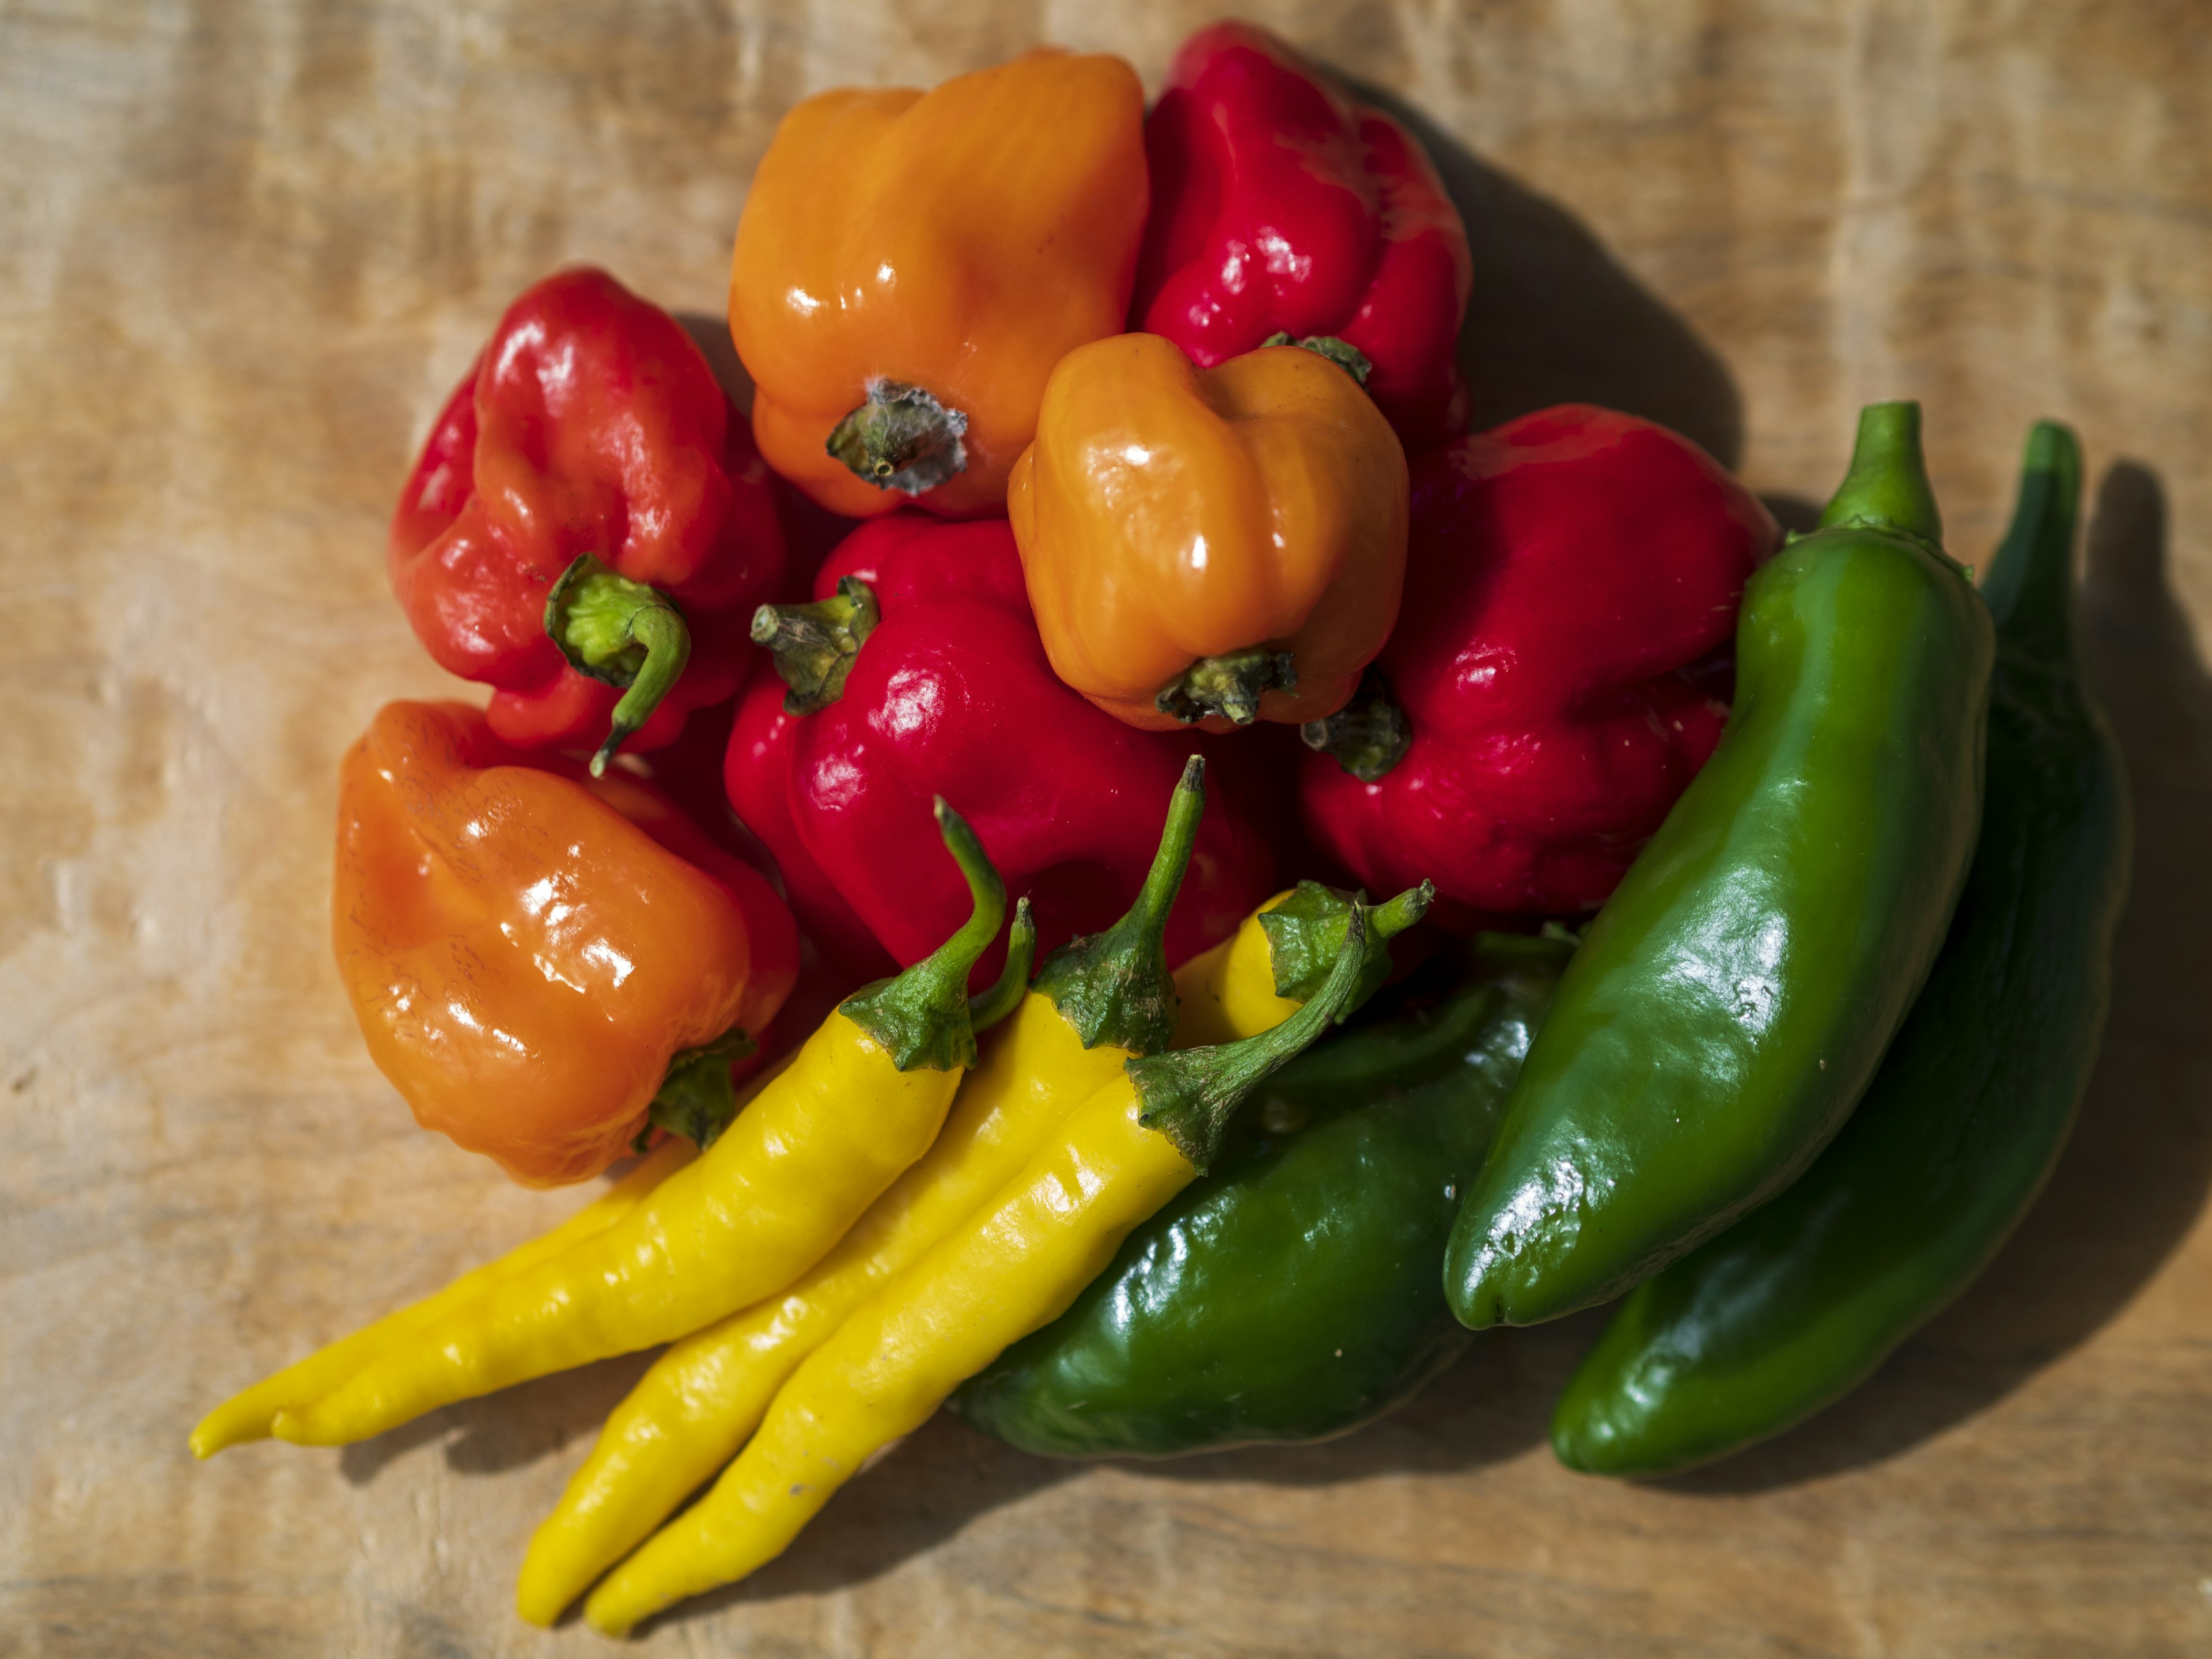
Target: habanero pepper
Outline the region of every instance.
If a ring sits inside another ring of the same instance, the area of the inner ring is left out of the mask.
[[[1466,228],[1421,147],[1397,123],[1374,109],[1346,101],[1278,37],[1249,23],[1224,22],[1194,33],[1177,52],[1145,130],[1153,199],[1138,272],[1131,326],[1171,339],[1200,366],[1212,368],[1281,334],[1339,339],[1370,366],[1364,384],[1412,453],[1443,443],[1466,428],[1467,398],[1454,354],[1473,279]]]
[[[379,1351],[311,1402],[278,1411],[269,1426],[276,1437],[301,1444],[343,1444],[372,1437],[450,1402],[684,1336],[785,1287],[811,1267],[934,1138],[975,1050],[966,983],[972,962],[997,933],[1005,914],[1005,890],[967,825],[942,804],[938,812],[945,845],[969,882],[974,912],[934,955],[897,977],[869,987],[839,1006],[760,1088],[715,1143],[606,1227],[506,1278]]]
[[[585,1617],[597,1630],[617,1635],[675,1601],[746,1576],[781,1553],[841,1486],[884,1446],[919,1427],[966,1378],[982,1370],[1010,1344],[1057,1317],[1110,1261],[1127,1233],[1199,1176],[1218,1151],[1229,1121],[1246,1097],[1343,1015],[1368,967],[1366,913],[1355,907],[1328,982],[1296,1015],[1275,1030],[1236,1044],[1137,1058],[1071,1112],[997,1194],[854,1312],[779,1390],[759,1431],[708,1492],[615,1569],[586,1599]]]
[[[1346,1432],[1410,1400],[1474,1340],[1444,1302],[1436,1268],[1457,1213],[1457,1191],[1478,1169],[1503,1104],[1572,945],[1567,939],[1486,934],[1386,994],[1391,1006],[1290,1063],[1258,1092],[1216,1166],[1128,1236],[1115,1261],[1059,1320],[1018,1342],[950,1401],[969,1424],[1025,1450],[1057,1456],[1169,1456],[1251,1443],[1316,1440]]]
[[[1033,443],[1015,466],[1006,501],[1041,636],[1059,678],[1120,720],[1155,732],[1197,722],[1217,732],[1260,719],[1297,725],[1332,714],[1347,702],[1397,619],[1407,544],[1407,471],[1399,441],[1352,374],[1318,350],[1271,345],[1203,370],[1158,336],[1130,333],[1078,348],[1052,371]]]
[[[875,1291],[997,1192],[1073,1108],[1115,1077],[1127,1059],[1164,1048],[1174,1026],[1175,995],[1162,939],[1205,805],[1202,760],[1193,757],[1173,793],[1158,850],[1134,905],[1112,928],[1060,947],[1021,992],[1018,1006],[986,1043],[933,1146],[878,1200],[832,1251],[784,1292],[673,1345],[611,1414],[593,1449],[533,1539],[518,1583],[517,1608],[528,1621],[547,1626],[605,1569],[629,1552],[738,1453],[790,1374]]]
[[[1525,1063],[1492,1152],[1468,1194],[1444,1261],[1445,1293],[1470,1328],[1547,1321],[1619,1296],[1790,1185],[1850,1116],[1934,963],[1966,874],[1979,825],[1993,628],[1967,574],[1942,551],[1940,520],[1920,456],[1918,405],[1885,403],[1864,410],[1850,471],[1814,533],[1796,539],[1751,578],[1738,620],[1736,701],[1722,742],[1589,928]]]
[[[1985,814],[1978,849],[1948,944],[1865,1097],[1826,1152],[1781,1196],[1630,1293],[1567,1387],[1552,1424],[1554,1449],[1569,1467],[1608,1475],[1662,1475],[1723,1455],[1785,1430],[1834,1402],[1870,1375],[1893,1348],[1966,1290],[2012,1232],[2045,1183],[2070,1132],[2097,1055],[2111,989],[2112,940],[2128,888],[2131,838],[2126,776],[2111,731],[2083,685],[2073,632],[2072,544],[2081,459],[2071,433],[2046,422],[2031,434],[2015,519],[1983,587],[1996,618],[1997,652],[1990,702]]]
[[[752,415],[762,449],[776,471],[835,513],[866,518],[913,502],[954,517],[1001,510],[1008,470],[1032,435],[1047,376],[1067,350],[1123,327],[1147,205],[1141,83],[1118,57],[1040,52],[947,81],[933,90],[839,88],[804,100],[786,114],[753,177],[736,237],[728,303],[732,341],[757,390]]]
[[[1012,889],[1031,898],[1042,954],[1112,922],[1118,897],[1141,884],[1158,838],[1158,812],[1194,747],[1206,753],[1218,784],[1243,764],[1232,743],[1135,731],[1088,704],[1054,677],[1031,618],[1012,535],[1004,520],[952,525],[910,514],[868,523],[845,541],[817,574],[815,605],[763,607],[755,628],[791,689],[778,704],[764,676],[744,702],[732,735],[727,782],[732,806],[782,866],[804,928],[833,934],[845,924],[817,901],[828,892],[899,962],[913,961],[957,914],[959,888],[913,850],[933,787],[957,795]],[[1170,960],[1181,960],[1224,937],[1274,884],[1271,849],[1226,784],[1216,788],[1166,933]],[[996,957],[986,956],[979,975],[995,974]]]
[[[1605,899],[1719,740],[1728,710],[1681,673],[1729,640],[1744,584],[1780,539],[1764,505],[1688,440],[1637,417],[1581,404],[1540,410],[1421,458],[1415,466],[1402,618],[1355,700],[1334,717],[1309,726],[1301,791],[1305,824],[1322,850],[1364,884],[1385,888],[1425,876],[1438,885],[1440,921],[1467,929],[1491,914],[1570,915],[1593,910]]]
[[[650,1121],[709,1141],[732,1115],[728,1066],[781,1007],[797,975],[799,945],[794,921],[762,876],[713,845],[662,792],[619,769],[593,780],[579,763],[511,750],[492,733],[486,715],[463,704],[401,702],[386,705],[342,763],[331,933],[341,978],[374,1061],[423,1125],[496,1160],[516,1179],[538,1186],[583,1180],[616,1161]]]
[[[786,552],[767,467],[697,346],[674,319],[598,269],[575,268],[544,279],[517,298],[436,420],[404,489],[389,532],[388,562],[393,588],[416,635],[443,668],[494,688],[488,718],[499,738],[516,746],[594,750],[594,773],[619,746],[650,750],[672,739],[688,711],[727,699],[743,671],[746,618],[781,580]]]

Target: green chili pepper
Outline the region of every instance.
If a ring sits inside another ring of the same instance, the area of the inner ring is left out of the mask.
[[[1393,1009],[1312,1050],[1273,1078],[1239,1121],[1247,1129],[1203,1177],[1129,1237],[1115,1261],[1058,1321],[1019,1342],[954,1396],[953,1406],[974,1425],[1019,1447],[1051,1455],[1165,1455],[1253,1443],[1313,1440],[1346,1431],[1400,1405],[1457,1358],[1472,1339],[1443,1302],[1435,1267],[1457,1211],[1456,1191],[1479,1164],[1504,1097],[1572,945],[1564,940],[1486,935],[1468,953],[1432,964],[1392,998]]]
[[[1966,573],[1940,550],[1940,522],[1919,456],[1917,405],[1890,403],[1863,410],[1850,471],[1814,533],[1796,539],[1751,579],[1739,617],[1737,694],[1727,735],[1591,926],[1509,1102],[1498,1138],[1461,1213],[1445,1261],[1445,1290],[1460,1320],[1474,1328],[1546,1321],[1614,1297],[1787,1186],[1837,1131],[1864,1090],[1935,959],[1962,884],[1978,828],[1992,629]]]
[[[2081,462],[2071,433],[2045,422],[2031,434],[2017,513],[1985,586],[1999,629],[1990,721],[1985,823],[1966,889],[1942,955],[1866,1097],[1844,1129],[1802,1178],[1771,1204],[1632,1293],[1566,1389],[1553,1424],[1554,1449],[1570,1467],[1610,1474],[1662,1474],[1720,1456],[1789,1428],[1836,1401],[1868,1376],[1898,1344],[1964,1291],[2010,1233],[2044,1184],[2069,1133],[2098,1050],[2107,1004],[2112,940],[2127,887],[2131,838],[2125,776],[2108,726],[2083,690],[2073,643],[2071,551]]]

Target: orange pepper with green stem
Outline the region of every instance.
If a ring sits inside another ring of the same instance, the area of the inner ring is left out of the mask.
[[[948,81],[933,90],[837,88],[800,102],[784,118],[753,178],[735,241],[728,308],[734,345],[755,385],[754,436],[771,466],[832,512],[866,518],[908,503],[953,516],[1000,511],[1010,468],[1032,436],[1047,377],[1071,348],[1121,331],[1130,299],[1148,200],[1141,86],[1129,64],[1112,56],[1036,52]]]
[[[1398,439],[1356,378],[1360,364],[1328,353],[1338,343],[1269,346],[1201,370],[1165,338],[1137,333],[1091,343],[1064,357],[1047,386],[1035,441],[1013,469],[1007,503],[1038,628],[1054,672],[1074,690],[1129,725],[1159,731],[1195,722],[1217,732],[1260,719],[1296,724],[1324,719],[1350,701],[1364,667],[1381,650],[1397,617],[1407,537],[1409,474]]]

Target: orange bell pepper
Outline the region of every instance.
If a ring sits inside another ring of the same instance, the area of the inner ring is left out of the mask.
[[[1047,376],[1068,349],[1121,329],[1131,296],[1148,200],[1141,85],[1121,58],[1042,52],[950,80],[927,94],[911,88],[832,90],[801,102],[785,117],[754,176],[736,236],[730,291],[730,325],[738,355],[758,390],[752,416],[757,442],[770,465],[834,513],[867,518],[909,502],[951,517],[1001,510],[1008,471],[1032,435]]]
[[[1203,371],[1161,337],[1133,333],[1081,346],[1058,364],[1047,387],[1035,442],[1015,465],[1007,504],[1038,626],[1054,669],[1073,688],[1130,725],[1158,731],[1194,722],[1218,732],[1258,719],[1296,724],[1324,719],[1346,704],[1397,618],[1407,533],[1409,473],[1398,439],[1352,372],[1318,350],[1273,344]]]
[[[594,780],[580,763],[509,749],[492,733],[483,714],[460,703],[389,703],[343,761],[332,933],[340,974],[374,1061],[424,1125],[492,1158],[527,1185],[583,1180],[615,1161],[652,1121],[709,1141],[734,1108],[728,1066],[779,1008],[797,975],[796,924],[763,877],[717,848],[659,790],[617,768]]]

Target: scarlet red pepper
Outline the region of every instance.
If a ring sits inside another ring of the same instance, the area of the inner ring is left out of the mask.
[[[1171,338],[1205,368],[1256,349],[1277,334],[1340,338],[1366,360],[1365,386],[1413,454],[1464,431],[1467,402],[1454,351],[1473,280],[1466,228],[1422,149],[1397,123],[1326,86],[1289,46],[1261,28],[1232,21],[1197,33],[1178,52],[1146,131],[1153,205],[1139,264],[1131,326]]]
[[[1429,877],[1441,895],[1432,915],[1466,925],[1480,912],[1571,914],[1599,906],[1717,743],[1729,711],[1704,690],[1694,666],[1731,637],[1745,580],[1778,544],[1779,531],[1762,504],[1692,442],[1648,421],[1586,405],[1566,405],[1537,412],[1430,454],[1414,465],[1407,569],[1400,623],[1359,693],[1341,714],[1309,725],[1301,789],[1307,824],[1321,848],[1377,892]]]
[[[949,524],[908,512],[869,523],[843,542],[817,574],[814,605],[766,608],[757,633],[792,684],[790,714],[774,678],[763,673],[742,702],[728,753],[727,784],[738,815],[777,858],[803,927],[819,939],[848,939],[856,921],[901,963],[919,960],[945,936],[944,918],[965,914],[966,892],[925,856],[933,793],[942,793],[972,824],[1012,894],[1031,899],[1040,959],[1074,935],[1109,926],[1144,878],[1158,841],[1158,811],[1194,749],[1234,777],[1237,739],[1137,731],[1094,707],[1054,677],[1032,618],[1013,536],[1004,520]],[[1274,859],[1232,784],[1214,793],[1165,934],[1170,961],[1180,961],[1232,933],[1247,913],[1275,889]],[[979,984],[997,972],[997,946],[977,969]]]
[[[549,276],[518,297],[439,416],[404,488],[389,537],[392,586],[418,636],[444,668],[495,689],[487,714],[496,736],[517,746],[596,749],[595,772],[617,745],[651,750],[672,739],[688,711],[729,697],[744,666],[746,619],[780,580],[786,557],[767,468],[699,349],[677,321],[600,270],[582,267]]]

